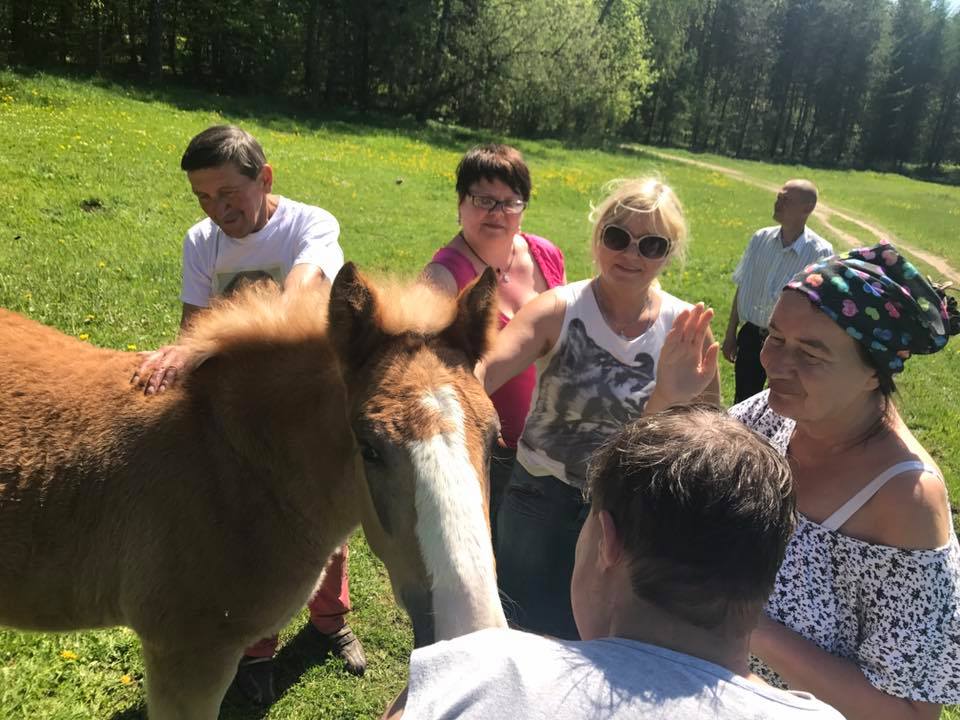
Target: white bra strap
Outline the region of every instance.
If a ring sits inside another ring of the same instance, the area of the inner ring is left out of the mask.
[[[870,500],[890,479],[908,471],[924,470],[932,474],[940,476],[936,469],[928,467],[919,461],[904,461],[889,468],[876,477],[830,516],[821,525],[830,530],[837,530]]]

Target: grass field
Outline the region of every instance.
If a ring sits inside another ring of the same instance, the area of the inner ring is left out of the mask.
[[[365,269],[411,276],[457,231],[454,167],[465,148],[490,136],[441,126],[393,129],[374,124],[311,120],[273,112],[268,104],[244,103],[190,93],[154,95],[43,76],[31,77],[0,71],[0,300],[0,305],[23,313],[97,345],[130,350],[151,348],[173,338],[179,317],[180,249],[184,231],[202,215],[177,164],[187,140],[206,125],[226,121],[241,123],[260,139],[276,172],[276,192],[329,209],[340,219],[345,255]],[[718,310],[713,333],[722,335],[733,292],[729,277],[753,229],[771,223],[772,195],[718,174],[633,153],[567,149],[557,143],[517,141],[532,168],[535,191],[523,228],[550,238],[564,250],[571,281],[590,274],[588,212],[609,179],[656,172],[673,184],[686,206],[693,237],[688,263],[668,269],[663,284],[682,299],[703,300]],[[142,712],[142,675],[136,640],[128,631],[116,630],[45,637],[0,630],[0,718],[134,718]],[[347,718],[376,716],[403,683],[411,634],[392,602],[386,575],[358,536],[351,559],[356,628],[371,658],[371,669],[361,681],[346,675],[335,662],[308,666],[292,652],[281,655],[281,675],[289,689],[269,713],[270,718]],[[811,173],[831,203],[863,215],[926,248],[957,258],[959,192],[889,175]],[[960,497],[960,342],[935,356],[911,361],[901,383],[900,406],[909,424],[942,465],[954,499]],[[795,173],[793,168],[749,164],[747,171],[776,183]],[[913,222],[896,203],[916,204],[916,232],[908,232]],[[723,364],[724,396],[732,396],[732,372]],[[227,707],[226,719],[262,716]],[[292,639],[303,616],[284,635]]]

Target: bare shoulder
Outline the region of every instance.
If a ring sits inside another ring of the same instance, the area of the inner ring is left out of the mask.
[[[927,470],[916,470],[903,473],[891,479],[877,494],[872,501],[873,511],[878,529],[878,540],[884,544],[907,549],[930,549],[940,547],[948,542],[951,530],[951,524],[948,493],[943,480],[936,474]]]
[[[556,343],[562,329],[566,306],[565,297],[554,288],[546,291],[532,299],[521,308],[506,327],[504,334],[536,349],[535,354],[529,361],[544,356]]]
[[[522,315],[527,322],[537,325],[545,324],[561,326],[566,309],[567,304],[563,295],[556,287],[545,291],[526,303],[515,316],[514,321]]]
[[[521,309],[525,310],[528,306],[535,306],[536,314],[534,320],[537,336],[542,339],[541,356],[549,351],[557,342],[561,333],[567,306],[567,302],[564,296],[557,287],[543,293]]]
[[[540,312],[551,314],[556,314],[558,313],[562,316],[566,309],[567,304],[566,300],[559,287],[546,290],[531,301],[530,305],[537,303]]]
[[[431,262],[426,265],[421,274],[421,279],[431,284],[439,290],[448,295],[455,297],[459,291],[456,280],[453,275],[447,268],[440,264],[435,262]]]

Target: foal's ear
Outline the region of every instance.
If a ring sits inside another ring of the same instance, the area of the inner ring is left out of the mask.
[[[488,266],[480,277],[464,288],[457,298],[457,312],[455,320],[442,334],[444,340],[465,352],[471,365],[475,366],[492,345],[495,336],[497,311],[497,282],[495,272]]]
[[[352,262],[346,262],[333,281],[328,309],[328,333],[342,368],[357,368],[363,365],[382,336],[379,321],[379,309],[375,291]]]

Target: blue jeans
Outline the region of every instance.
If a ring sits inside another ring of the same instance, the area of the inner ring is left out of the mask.
[[[564,639],[579,639],[570,603],[570,589],[577,538],[590,509],[580,491],[551,476],[533,476],[516,462],[497,517],[497,536],[496,551],[498,580],[508,621],[515,627]]]

